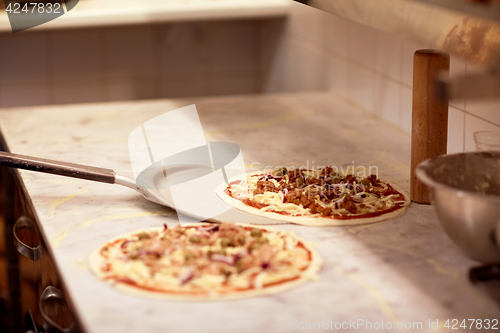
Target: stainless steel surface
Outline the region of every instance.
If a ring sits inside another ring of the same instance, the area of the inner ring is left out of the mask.
[[[427,160],[417,166],[416,173],[419,179],[431,188],[431,201],[442,225],[449,236],[461,249],[474,258],[487,263],[500,263],[500,152],[471,152],[457,154],[443,155]]]
[[[500,3],[484,3],[478,1],[464,0],[411,0],[413,1],[441,7],[473,16],[481,17],[496,21],[500,21]]]

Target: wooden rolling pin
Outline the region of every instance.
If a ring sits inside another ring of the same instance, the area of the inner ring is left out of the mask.
[[[413,88],[412,121],[411,162],[410,195],[412,201],[423,204],[429,204],[430,200],[428,188],[420,181],[416,178],[415,171],[415,167],[421,162],[429,158],[447,153],[448,101],[441,100],[437,98],[436,75],[440,72],[445,71],[449,71],[449,55],[435,50],[417,50],[414,55]]]

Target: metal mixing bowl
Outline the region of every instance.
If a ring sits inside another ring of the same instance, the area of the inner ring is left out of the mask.
[[[436,211],[441,224],[451,239],[469,255],[485,263],[500,263],[500,152],[471,152],[457,154],[443,155],[429,159],[419,164],[416,169],[416,176],[431,189],[431,201]]]

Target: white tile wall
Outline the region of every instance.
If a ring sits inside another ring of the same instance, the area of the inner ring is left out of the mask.
[[[55,81],[53,85],[52,102],[56,104],[83,103],[99,102],[104,100],[103,97],[102,85],[93,83],[97,81],[93,78],[84,78],[82,79],[60,79]]]
[[[327,59],[322,50],[301,36],[290,34],[277,44],[272,63],[267,66],[267,71],[263,72],[263,92],[303,91],[306,90],[325,90],[327,77],[325,73],[327,66]]]
[[[281,77],[283,59],[286,55],[285,44],[285,32],[287,27],[284,20],[266,20],[261,22],[257,26],[255,38],[257,39],[257,49],[256,64],[258,72],[257,73],[257,83],[260,84],[260,91],[271,92],[275,92],[282,91],[281,85],[284,83]]]
[[[388,121],[406,131],[411,132],[413,69],[413,55],[416,50],[429,48],[427,46],[370,28],[334,15],[312,14],[310,8],[300,4],[294,4],[294,14],[285,35],[285,43],[299,34],[308,40],[300,45],[311,49],[311,44],[316,44],[315,48],[323,51],[327,66],[324,72],[326,88],[350,100],[366,110]],[[479,130],[500,130],[500,100],[450,100],[448,134],[448,153],[475,149],[472,133]],[[453,56],[450,59],[450,77],[484,70]],[[324,29],[327,33],[324,41],[316,35],[314,39],[301,31],[299,26],[311,27],[314,21],[315,31],[319,22],[323,22]]]
[[[0,43],[1,47],[0,58],[0,84],[20,83],[29,82],[43,82],[47,80],[48,72],[49,51],[47,45],[48,34],[43,32],[36,32],[31,34],[0,34]]]
[[[348,43],[348,35],[349,21],[341,17],[330,15],[332,14],[324,14],[327,15],[326,20],[327,22],[324,29],[326,33],[325,35],[327,39],[325,43],[327,50],[328,54],[331,54],[337,57],[340,57],[345,59],[349,58]]]
[[[207,82],[203,73],[190,72],[192,73],[186,72],[188,73],[177,73],[165,74],[161,76],[160,83],[160,96],[174,96],[178,97],[201,96],[205,94]]]
[[[3,107],[15,107],[21,105],[28,106],[50,104],[50,99],[51,91],[45,82],[25,82],[23,83],[16,83],[2,84],[0,87],[0,102]]]
[[[248,72],[242,71],[240,72],[230,71],[226,73],[220,72],[211,76],[209,81],[209,86],[206,90],[208,95],[216,95],[239,94],[244,94],[249,92],[253,92],[255,87],[252,72],[251,70],[247,71]]]
[[[206,31],[201,24],[181,23],[163,26],[157,28],[156,37],[160,40],[159,44],[160,60],[160,70],[162,75],[176,73],[198,73],[206,70],[206,61],[207,55],[206,44],[207,42]]]
[[[279,19],[252,20],[209,22],[184,22],[172,24],[62,30],[44,32],[4,33],[0,37],[0,107],[11,107],[27,105],[58,104],[210,95],[233,94],[245,94],[259,92],[265,87],[264,81],[262,55],[264,50],[269,54],[275,54],[276,44],[270,43],[283,28],[285,20]],[[295,90],[310,85],[315,89],[319,87],[310,80],[306,80],[297,87],[292,83]],[[315,81],[318,70],[309,74]],[[303,67],[299,71],[306,72],[307,68]],[[282,83],[277,91],[285,88]],[[301,57],[299,50],[296,56]]]
[[[348,78],[350,74],[349,71],[350,65],[346,61],[341,58],[337,57],[327,57],[327,68],[326,73],[327,77],[326,81],[327,87],[328,87],[335,92],[343,96],[349,96],[349,92],[347,84]]]
[[[105,85],[105,91],[102,93],[106,95],[106,101],[132,100],[143,99],[150,99],[160,97],[161,85],[159,79],[155,76],[132,76],[128,77],[109,77]]]
[[[348,39],[347,44],[348,58],[358,66],[370,69],[374,68],[375,61],[376,37],[376,31],[364,25],[348,23],[348,29],[345,31]]]
[[[428,46],[415,42],[407,40],[404,40],[403,43],[402,60],[401,58],[402,64],[402,83],[411,88],[413,84],[413,62],[414,52],[419,49],[424,49],[428,48]]]
[[[412,116],[412,96],[413,92],[411,88],[403,84],[400,91],[401,97],[400,101],[401,103],[401,111],[399,127],[411,134]]]
[[[397,81],[402,81],[402,63],[403,41],[398,37],[379,31],[375,32],[376,37],[375,44],[375,69],[378,74],[387,76]]]
[[[373,95],[374,91],[374,83],[375,77],[374,73],[364,67],[358,66],[352,63],[347,63],[347,79],[346,83],[347,87],[347,93],[346,97],[350,99],[355,103],[359,105],[370,112],[373,112],[373,108],[374,100]]]
[[[95,29],[87,29],[83,30],[73,30],[54,32],[47,32],[46,46],[49,50],[48,63],[49,63],[48,74],[51,79],[55,81],[62,80],[95,79],[99,79],[103,70],[103,66],[100,47],[102,38],[102,31]]]
[[[287,29],[289,33],[303,37],[308,40],[317,45],[324,45],[328,37],[328,33],[324,28],[330,18],[329,14],[311,7],[298,4],[293,4],[290,16],[288,20],[289,22]]]
[[[451,153],[464,152],[464,132],[465,116],[465,112],[454,107],[450,107],[448,115],[448,139],[447,152]]]
[[[207,30],[207,61],[209,70],[215,73],[221,71],[252,71],[254,66],[255,46],[253,23],[252,21],[243,21],[232,26],[228,26],[227,22],[215,22],[209,25],[211,28]]]
[[[102,44],[102,49],[97,46],[91,48],[103,53],[102,58],[103,66],[100,67],[106,70],[108,77],[117,78],[152,77],[158,67],[158,62],[156,58],[158,45],[154,39],[153,26],[130,26],[128,27],[120,27],[112,29],[103,29],[99,32],[105,37]]]
[[[488,122],[495,124],[500,124],[500,100],[496,99],[483,99],[479,100],[467,100],[467,111],[473,115],[483,119]]]
[[[402,97],[400,85],[392,80],[380,75],[374,75],[373,96],[373,112],[388,121],[397,126],[401,123],[401,97]]]
[[[466,61],[456,57],[451,57],[450,60],[450,76],[453,77],[464,75],[466,74]],[[450,105],[462,110],[465,110],[465,99],[459,99],[457,100],[451,100],[449,103]]]

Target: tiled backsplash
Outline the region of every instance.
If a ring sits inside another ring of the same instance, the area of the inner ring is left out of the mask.
[[[156,98],[234,94],[288,92],[307,90],[328,90],[339,95],[408,132],[411,128],[413,52],[427,47],[294,2],[290,16],[286,21],[281,19],[199,22],[102,28],[0,34],[0,107],[49,104],[75,103]],[[500,100],[460,101],[450,102],[448,152],[475,150],[472,133],[479,130],[500,130]],[[481,70],[461,60],[451,57],[451,76]]]
[[[295,52],[300,52],[304,55],[294,55],[300,59],[314,59],[314,63],[320,62],[325,64],[321,72],[326,74],[317,78],[316,84],[321,85],[325,79],[327,88],[357,104],[369,112],[381,117],[406,131],[411,132],[413,60],[415,50],[429,48],[412,41],[406,40],[300,4],[294,4],[292,13],[286,36],[286,43],[294,44]],[[448,153],[476,150],[472,135],[477,130],[500,130],[500,99],[494,100],[461,100],[451,101],[449,109]],[[451,56],[450,72],[452,76],[482,70],[460,59]],[[290,63],[287,69],[289,77],[294,77],[293,68],[299,64]],[[312,72],[318,71],[313,67]]]
[[[273,37],[263,33],[261,28],[266,20],[242,20],[238,21],[195,22],[151,25],[136,25],[119,27],[23,32],[15,34],[9,33],[0,34],[0,107],[11,107],[29,105],[77,103],[156,98],[247,93],[262,92],[262,76],[260,70],[265,64],[259,55],[262,42],[271,49],[266,52],[272,55],[275,43],[265,42]],[[284,26],[284,19],[271,19],[276,32]]]

